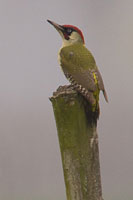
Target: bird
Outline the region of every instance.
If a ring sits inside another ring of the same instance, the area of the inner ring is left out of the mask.
[[[66,77],[69,81],[75,90],[79,93],[88,101],[92,108],[93,113],[94,112],[98,109],[99,109],[99,97],[100,89],[102,92],[107,103],[108,99],[106,91],[104,85],[102,77],[100,73],[96,64],[96,62],[91,52],[86,48],[85,43],[84,37],[82,32],[78,27],[71,25],[60,25],[50,20],[47,20],[59,33],[62,39],[62,46],[59,51],[58,56],[59,63]]]

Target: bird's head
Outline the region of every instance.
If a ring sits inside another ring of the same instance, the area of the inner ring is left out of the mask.
[[[79,43],[84,44],[84,38],[82,33],[80,29],[72,25],[59,25],[54,22],[53,22],[49,20],[46,20],[51,24],[52,24],[59,33],[61,35],[63,42],[63,46],[68,46],[70,45]]]

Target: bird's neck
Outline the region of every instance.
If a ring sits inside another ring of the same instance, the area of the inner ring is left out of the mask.
[[[70,39],[72,40],[66,40],[64,39],[62,43],[62,48],[68,46],[80,44],[84,46],[84,43],[80,40],[76,40],[78,41],[74,40]]]

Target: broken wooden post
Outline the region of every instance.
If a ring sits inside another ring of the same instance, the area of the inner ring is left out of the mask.
[[[58,89],[53,95],[50,99],[52,103],[56,122],[61,153],[64,175],[65,182],[66,188],[67,200],[102,200],[102,193],[100,172],[99,155],[98,143],[97,126],[97,121],[98,113],[92,113],[89,108],[88,102],[70,86],[63,86]]]

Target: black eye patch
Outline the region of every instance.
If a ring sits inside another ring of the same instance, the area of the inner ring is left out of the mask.
[[[71,28],[67,28],[66,32],[69,34],[71,34],[73,30]]]
[[[65,31],[68,36],[72,35],[71,34],[74,30],[71,28],[65,28]]]

